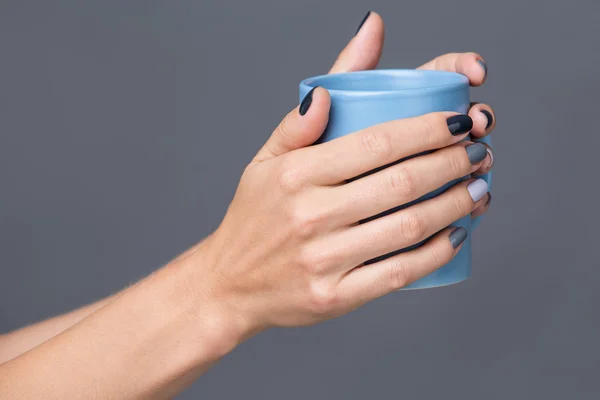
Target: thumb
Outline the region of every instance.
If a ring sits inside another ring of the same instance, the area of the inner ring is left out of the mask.
[[[259,162],[311,144],[322,134],[327,124],[330,105],[329,93],[325,89],[320,88],[309,92],[300,106],[290,112],[275,130],[267,142],[254,158],[253,162]],[[380,15],[370,10],[363,19],[355,35],[338,56],[329,73],[335,73],[356,71],[375,68],[378,63],[382,52],[384,40],[384,24]]]
[[[306,95],[299,106],[287,114],[255,157],[253,162],[260,162],[312,144],[321,136],[327,126],[330,106],[330,97],[328,91],[319,87],[315,87]]]

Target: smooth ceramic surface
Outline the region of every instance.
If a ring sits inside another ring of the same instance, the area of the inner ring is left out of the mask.
[[[331,96],[331,107],[328,126],[318,142],[329,141],[373,125],[391,120],[411,117],[438,111],[452,111],[468,114],[470,103],[468,78],[460,74],[440,71],[408,70],[375,70],[318,76],[306,79],[300,83],[300,102],[313,87],[319,86],[328,90]],[[469,216],[459,220],[452,226],[463,226],[470,232],[459,252],[453,260],[440,269],[404,288],[402,290],[425,288],[449,285],[467,279],[471,273],[471,233],[480,221],[480,217],[473,219]],[[467,176],[426,195],[416,201],[375,216],[371,219],[380,217],[440,194]],[[368,261],[372,263],[423,244],[418,244]],[[491,189],[491,173],[481,177],[486,180]],[[491,145],[489,135],[482,141]]]

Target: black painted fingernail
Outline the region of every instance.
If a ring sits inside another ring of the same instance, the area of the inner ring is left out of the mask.
[[[314,88],[309,91],[302,101],[299,108],[299,112],[301,116],[304,116],[312,103],[313,94],[314,90],[319,86],[315,86]]]
[[[490,192],[488,192],[488,199],[485,206],[487,207],[491,204],[492,196]]]
[[[472,165],[476,164],[482,161],[486,158],[488,153],[486,146],[480,143],[475,143],[465,147],[469,160]]]
[[[459,135],[471,131],[473,126],[473,122],[471,118],[467,115],[457,115],[450,117],[447,121],[448,127],[452,135]]]
[[[477,60],[477,61],[484,70],[484,80],[487,75],[488,71],[487,64],[482,60]]]
[[[492,125],[493,121],[493,117],[491,113],[488,110],[482,109],[481,112],[482,113],[486,116],[487,120],[487,124],[485,128],[486,130]]]
[[[449,236],[449,240],[453,248],[455,249],[459,246],[464,242],[468,235],[468,231],[464,228],[463,227],[459,227],[452,231]]]
[[[371,14],[371,10],[370,12],[369,10],[362,20],[355,33],[355,37],[360,30],[370,15]]]

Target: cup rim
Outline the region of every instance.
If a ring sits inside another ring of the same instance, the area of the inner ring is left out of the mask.
[[[380,69],[376,70],[356,71],[320,75],[307,78],[300,82],[300,87],[308,91],[312,89],[316,86],[324,87],[331,95],[355,97],[391,95],[398,95],[438,91],[459,88],[469,84],[469,80],[467,76],[454,72],[434,70],[400,69]],[[413,77],[418,76],[441,76],[452,79],[449,83],[437,84],[422,87],[384,90],[341,89],[331,89],[327,88],[327,81],[336,80],[347,76],[359,77],[380,76]]]

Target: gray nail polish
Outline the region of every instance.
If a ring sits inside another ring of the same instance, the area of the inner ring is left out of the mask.
[[[480,143],[475,143],[465,147],[470,163],[473,165],[482,161],[486,158],[487,154],[487,150],[486,146]]]
[[[484,79],[487,75],[488,69],[487,67],[487,64],[482,60],[477,60],[477,61],[484,70]]]
[[[452,231],[449,236],[449,240],[453,248],[455,249],[464,242],[468,235],[468,231],[464,228],[463,227],[459,227]]]
[[[488,185],[486,181],[482,179],[478,179],[467,185],[467,189],[473,201],[476,202],[480,200],[488,191]]]

